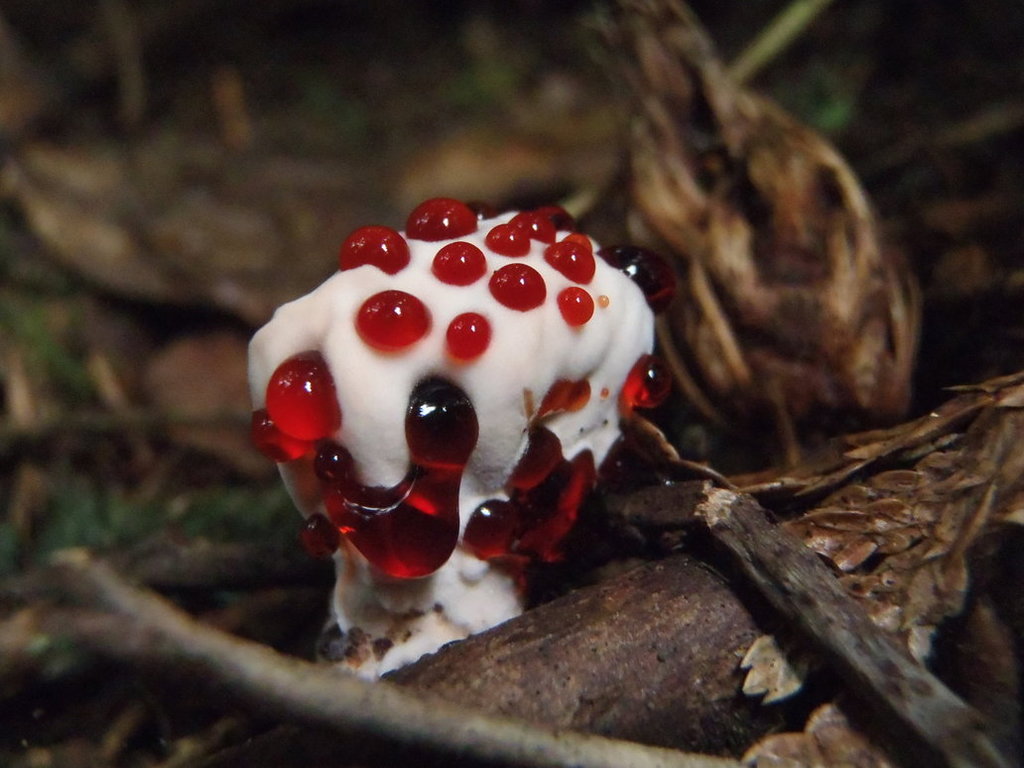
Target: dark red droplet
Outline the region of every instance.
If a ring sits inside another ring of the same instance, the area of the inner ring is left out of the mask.
[[[586,290],[577,286],[571,286],[560,291],[557,297],[557,302],[561,315],[567,324],[574,327],[578,327],[587,323],[593,315],[595,306],[593,298]]]
[[[323,484],[333,486],[346,491],[357,486],[356,473],[352,456],[344,447],[332,441],[323,441],[319,446],[313,461],[314,473]]]
[[[422,467],[461,470],[467,462],[476,444],[479,432],[475,410],[468,396],[452,383],[440,378],[429,378],[418,384],[411,394],[405,422],[406,437],[412,461]]]
[[[624,410],[628,411],[634,408],[648,409],[657,407],[665,401],[671,392],[671,375],[664,363],[654,355],[644,355],[638,359],[627,376],[622,388],[621,401]]]
[[[619,245],[599,249],[598,254],[605,262],[627,275],[642,291],[652,311],[661,312],[668,306],[674,296],[676,282],[674,273],[668,263],[657,254],[650,250],[630,245]]]
[[[546,297],[546,286],[543,278],[537,270],[525,264],[514,263],[503,266],[492,274],[489,284],[490,292],[499,303],[511,309],[524,312],[542,305]]]
[[[279,430],[294,438],[309,441],[314,441],[333,435],[341,426],[341,413],[332,376],[326,362],[318,351],[309,351],[294,355],[283,362],[276,368],[268,384],[266,394],[266,407],[269,417]]]
[[[463,545],[477,558],[488,559],[505,555],[509,553],[516,535],[519,522],[518,508],[511,502],[497,499],[491,499],[481,504],[472,514],[463,533]]]
[[[591,246],[588,241],[584,244],[574,241],[564,240],[546,247],[544,257],[546,262],[563,275],[574,282],[587,285],[593,278],[596,270],[596,264]]]
[[[540,213],[527,211],[516,214],[509,222],[509,225],[526,233],[530,239],[546,243],[554,243],[556,236],[556,228],[547,217]]]
[[[536,427],[530,431],[526,450],[517,463],[507,482],[508,488],[523,491],[537,486],[548,476],[563,459],[561,442],[555,434],[545,427]]]
[[[491,337],[491,329],[489,321],[484,316],[477,313],[467,312],[456,316],[450,323],[446,332],[446,339],[447,349],[450,355],[457,360],[466,361],[476,359],[485,352],[489,345]]]
[[[486,202],[478,201],[467,201],[466,206],[475,213],[478,219],[487,219],[496,217],[499,212],[496,207]]]
[[[410,253],[407,243],[400,233],[393,229],[382,226],[365,226],[354,231],[345,241],[340,249],[339,260],[339,267],[343,271],[366,265],[376,266],[387,274],[395,275],[407,266],[410,260]]]
[[[469,285],[483,277],[487,269],[486,257],[478,247],[465,241],[456,241],[441,248],[435,256],[432,262],[432,272],[440,281],[450,285],[463,286]]]
[[[426,241],[437,241],[462,237],[477,231],[477,214],[462,202],[451,198],[433,198],[423,202],[412,211],[407,220],[406,233],[408,237]]]
[[[486,245],[497,254],[509,257],[518,257],[527,255],[531,247],[530,236],[528,232],[509,223],[495,225],[487,234],[485,238]]]
[[[583,451],[570,462],[563,461],[544,483],[526,495],[523,502],[532,514],[535,522],[522,533],[516,545],[517,551],[529,554],[544,562],[554,562],[563,559],[562,542],[577,520],[580,507],[596,483],[596,471],[592,454],[588,451]]]
[[[308,452],[312,446],[311,442],[294,438],[280,431],[270,418],[266,409],[258,409],[252,413],[251,431],[250,435],[252,444],[262,453],[270,459],[276,462],[287,462],[299,458]]]
[[[300,540],[307,553],[317,559],[326,559],[332,556],[339,546],[340,540],[340,535],[337,527],[328,520],[324,515],[318,513],[309,517],[304,523],[300,531]]]
[[[576,223],[572,215],[567,212],[564,208],[556,205],[549,205],[534,209],[534,213],[545,216],[554,226],[558,230],[571,230],[575,229]]]
[[[452,493],[451,487],[443,496],[444,511],[440,513],[425,512],[409,502],[403,502],[390,509],[364,517],[347,537],[377,570],[396,578],[419,578],[434,572],[448,560],[457,543],[459,531],[457,485]],[[432,506],[435,510],[440,506],[435,502]]]
[[[591,396],[591,386],[589,380],[584,379],[580,380],[558,379],[549,389],[542,400],[537,412],[537,418],[553,413],[563,411],[575,412],[586,406]]]
[[[360,336],[368,345],[383,351],[397,351],[410,346],[425,336],[430,328],[430,315],[424,304],[416,297],[406,292],[395,290],[386,290],[372,296],[363,303],[356,316],[356,327]]]

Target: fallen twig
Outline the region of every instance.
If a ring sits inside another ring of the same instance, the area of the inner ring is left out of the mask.
[[[697,506],[697,515],[705,522],[713,537],[727,548],[762,595],[824,653],[836,670],[850,683],[852,692],[878,711],[877,725],[891,736],[890,748],[912,765],[948,766],[952,768],[1005,767],[1010,765],[991,744],[983,718],[910,657],[895,639],[877,627],[839,584],[830,570],[802,543],[768,521],[766,511],[751,497],[708,486],[704,502]]]
[[[112,612],[90,621],[59,621],[52,627],[46,616],[58,615],[31,608],[45,633],[62,634],[94,651],[122,658],[158,650],[166,662],[202,671],[208,681],[265,710],[270,709],[287,718],[359,738],[364,745],[392,753],[415,748],[431,756],[458,758],[461,764],[512,764],[526,768],[545,766],[615,767],[720,768],[738,765],[732,760],[683,753],[585,734],[541,728],[510,719],[487,716],[429,697],[415,694],[388,683],[370,684],[328,667],[286,657],[262,646],[235,638],[201,624],[159,598],[129,585],[106,565],[81,555],[67,559],[51,571],[54,592],[72,596],[86,606],[104,608]]]

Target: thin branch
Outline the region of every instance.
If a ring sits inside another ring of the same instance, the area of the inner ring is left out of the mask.
[[[793,43],[806,28],[831,4],[832,0],[793,0],[744,50],[728,68],[728,73],[737,84],[743,84],[751,79],[762,69]]]
[[[130,586],[105,564],[78,556],[67,559],[53,570],[55,594],[70,594],[86,605],[103,607],[117,615],[90,622],[63,622],[48,629],[106,655],[123,658],[158,649],[167,662],[197,669],[212,683],[265,710],[269,708],[288,718],[351,736],[383,740],[391,753],[414,746],[431,754],[482,764],[513,764],[522,768],[572,766],[583,768],[620,768],[625,765],[641,768],[738,768],[736,761],[673,751],[580,733],[539,728],[514,720],[483,715],[433,698],[418,696],[387,682],[367,683],[333,668],[286,657],[266,647],[227,635],[200,623],[154,595]]]

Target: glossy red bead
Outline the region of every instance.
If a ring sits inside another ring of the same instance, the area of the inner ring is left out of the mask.
[[[310,442],[292,437],[280,431],[270,418],[266,409],[258,409],[252,413],[251,431],[250,435],[252,444],[262,453],[275,462],[285,462],[294,460],[306,454],[313,446]]]
[[[568,279],[581,284],[587,284],[593,279],[596,269],[596,264],[592,249],[588,240],[585,245],[579,242],[564,240],[546,247],[544,257],[546,262]]]
[[[622,388],[621,401],[626,410],[637,408],[645,409],[654,408],[662,404],[671,392],[671,375],[664,363],[654,355],[644,355],[638,359],[627,376]]]
[[[332,376],[325,360],[318,351],[309,351],[292,356],[280,364],[274,372],[268,384],[266,394],[266,409],[270,418],[279,430],[293,438],[309,441],[314,441],[333,435],[341,426],[341,413]]]
[[[598,254],[605,262],[626,274],[642,291],[650,308],[657,313],[666,309],[675,294],[676,282],[675,275],[668,263],[657,254],[647,249],[629,245],[619,245],[599,249]]]
[[[450,484],[434,491],[429,503],[429,512],[407,501],[385,510],[359,517],[357,524],[347,536],[352,543],[378,571],[396,578],[419,578],[434,572],[448,560],[457,545],[459,530],[458,503],[458,485]]]
[[[463,533],[463,544],[470,553],[481,559],[488,559],[508,554],[511,550],[519,522],[518,508],[512,502],[498,499],[490,499],[479,506],[472,514]]]
[[[340,249],[339,260],[339,267],[343,271],[366,265],[376,266],[387,274],[395,275],[409,264],[410,256],[408,245],[400,233],[393,229],[382,226],[365,226],[354,231],[345,241]]]
[[[340,540],[340,535],[337,527],[333,524],[323,515],[318,513],[311,516],[305,521],[300,531],[300,540],[307,553],[317,559],[326,559],[332,556],[339,546]]]
[[[478,219],[487,219],[496,217],[499,213],[498,209],[490,203],[479,201],[467,201],[466,205],[474,212]]]
[[[449,325],[446,332],[446,343],[448,353],[457,360],[468,361],[478,358],[487,350],[491,339],[491,326],[486,317],[477,313],[467,312],[456,316]]]
[[[439,378],[430,378],[418,384],[411,394],[405,422],[406,438],[412,460],[417,466],[442,469],[460,470],[464,467],[477,443],[479,431],[475,410],[468,396],[459,388],[447,380]]]
[[[591,396],[591,386],[589,380],[583,379],[579,380],[559,379],[549,388],[542,400],[537,412],[537,416],[541,417],[551,413],[562,411],[576,412],[586,406]]]
[[[527,230],[515,226],[510,223],[495,225],[487,234],[485,238],[486,245],[497,254],[509,257],[519,257],[527,255],[531,246],[530,234]]]
[[[450,198],[433,198],[423,202],[410,213],[406,226],[407,237],[427,241],[436,241],[463,237],[477,231],[477,215],[472,209],[460,201]]]
[[[513,263],[502,267],[493,273],[489,282],[489,289],[492,295],[499,303],[511,309],[524,312],[542,305],[546,297],[546,286],[543,278],[537,270],[525,264]]]
[[[542,485],[527,494],[523,501],[533,514],[534,520],[527,530],[522,533],[516,545],[518,551],[530,554],[543,562],[556,562],[564,557],[562,542],[577,521],[579,509],[596,482],[596,471],[592,454],[588,449],[578,455],[570,462],[563,461]]]
[[[556,229],[553,223],[544,215],[536,212],[522,212],[517,214],[509,221],[509,225],[526,233],[530,239],[546,243],[554,243],[556,236]]]
[[[465,241],[456,241],[441,248],[435,256],[432,262],[432,272],[437,279],[447,284],[458,286],[468,286],[483,277],[487,269],[486,257],[478,247]]]
[[[558,230],[571,230],[575,229],[576,223],[572,215],[567,212],[564,208],[556,205],[549,205],[534,209],[534,213],[545,216],[553,225]]]
[[[387,290],[369,297],[359,309],[356,318],[356,328],[361,338],[369,345],[381,351],[397,351],[408,347],[420,340],[429,332],[431,322],[429,311],[419,299],[411,294],[397,290]]]
[[[595,306],[593,298],[587,291],[577,286],[571,286],[560,291],[557,297],[557,302],[561,315],[567,324],[574,327],[578,327],[587,323],[593,315]]]
[[[536,487],[554,470],[563,459],[561,442],[555,434],[545,427],[536,427],[530,431],[527,447],[507,481],[507,487],[521,491]]]

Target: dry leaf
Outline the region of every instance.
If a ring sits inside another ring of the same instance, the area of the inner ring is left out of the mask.
[[[169,435],[178,442],[215,455],[234,467],[248,474],[265,475],[273,470],[273,464],[269,462],[251,446],[244,422],[249,397],[247,379],[247,346],[244,340],[233,334],[222,332],[210,335],[187,337],[174,342],[160,352],[150,362],[145,373],[145,388],[150,399],[162,410],[198,422],[170,428]],[[238,417],[233,425],[223,423],[233,415]],[[210,425],[202,425],[203,419],[210,420]]]
[[[630,200],[636,236],[678,259],[682,279],[681,290],[670,310],[671,339],[662,337],[680,352],[676,373],[688,391],[696,384],[714,419],[722,415],[751,424],[773,419],[783,444],[793,452],[800,435],[834,427],[896,420],[907,406],[919,319],[916,285],[903,262],[880,244],[877,225],[869,201],[847,164],[827,142],[764,99],[742,90],[729,80],[704,30],[685,6],[672,0],[620,0],[621,12],[610,34],[638,103],[631,148]]]
[[[861,733],[853,728],[841,710],[834,704],[829,703],[820,707],[811,714],[803,732],[777,734],[766,737],[753,745],[743,757],[742,763],[750,768],[834,768],[839,765],[848,768],[896,768],[894,764]]]

